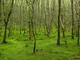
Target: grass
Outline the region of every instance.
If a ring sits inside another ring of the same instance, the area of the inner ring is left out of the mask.
[[[71,58],[72,58],[76,57],[74,58],[78,57],[79,59],[80,55],[79,52],[80,54],[80,46],[77,46],[75,42],[77,41],[75,40],[69,40],[68,38],[68,43],[67,47],[64,43],[64,41],[61,42],[61,46],[57,46],[56,43],[56,39],[52,38],[51,39],[47,38],[46,38],[42,40],[37,40],[37,47],[36,54],[32,54],[33,45],[33,41],[22,41],[18,40],[20,41],[13,39],[9,40],[8,38],[8,44],[0,44],[0,60],[71,60]]]
[[[56,45],[57,38],[56,29],[55,32],[51,34],[51,37],[49,38],[43,35],[45,34],[41,33],[43,34],[39,33],[42,35],[37,35],[36,38],[37,36],[36,40],[37,38],[37,45],[36,54],[32,54],[33,48],[33,40],[27,40],[29,39],[25,37],[29,35],[19,35],[19,33],[18,33],[14,35],[10,36],[11,37],[7,39],[8,43],[6,44],[0,44],[0,60],[68,60],[77,59],[78,58],[79,60],[80,56],[80,46],[77,46],[76,42],[77,44],[77,40],[75,37],[75,40],[71,40],[71,37],[69,36],[65,39],[69,42],[68,43],[66,46],[64,40],[61,36],[61,45],[59,46]]]

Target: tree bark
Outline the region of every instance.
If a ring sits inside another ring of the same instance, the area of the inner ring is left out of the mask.
[[[71,0],[71,4],[72,16],[72,38],[74,41],[74,7],[73,0]]]
[[[59,7],[58,14],[58,36],[57,45],[60,45],[60,20],[61,8],[61,0],[58,0]]]
[[[79,38],[80,34],[79,36],[80,30],[80,21],[78,19],[78,40],[77,45],[79,45]]]

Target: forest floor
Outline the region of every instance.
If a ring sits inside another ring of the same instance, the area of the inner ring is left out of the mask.
[[[61,41],[61,45],[59,46],[56,45],[56,38],[54,39],[55,38],[51,39],[53,38],[49,39],[51,38],[46,38],[46,36],[44,40],[39,40],[38,38],[37,43],[37,47],[36,54],[34,54],[32,53],[33,45],[33,41],[31,40],[32,41],[27,40],[26,42],[26,40],[22,41],[22,40],[8,39],[7,41],[9,42],[6,44],[0,44],[0,60],[74,60],[75,58],[75,60],[80,58],[80,46],[77,46],[76,44],[76,40],[70,40],[70,38],[67,39],[68,43],[68,45],[65,45],[64,42],[63,38]]]

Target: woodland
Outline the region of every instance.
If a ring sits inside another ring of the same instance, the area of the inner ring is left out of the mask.
[[[0,0],[0,60],[80,60],[80,0]]]

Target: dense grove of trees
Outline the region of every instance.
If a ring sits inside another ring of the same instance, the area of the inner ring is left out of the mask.
[[[26,35],[26,39],[27,38],[30,40],[34,39],[32,40],[34,41],[33,48],[33,53],[37,52],[36,51],[36,41],[37,41],[36,37],[37,39],[36,35],[37,35],[41,32],[49,38],[50,38],[50,37],[52,33],[53,31],[54,33],[54,28],[58,29],[57,30],[57,33],[59,34],[56,35],[57,39],[56,41],[58,46],[59,45],[61,44],[61,36],[63,36],[64,40],[64,42],[67,46],[68,41],[66,39],[68,35],[72,37],[72,41],[73,39],[74,41],[77,36],[77,45],[79,45],[80,43],[79,44],[80,31],[79,33],[80,29],[80,0],[0,0],[0,38],[4,37],[3,38],[2,40],[1,38],[2,42],[3,43],[7,43],[7,38],[11,36],[11,35],[15,35],[13,34],[13,30],[15,33],[15,30],[19,31],[21,35],[22,34],[24,35],[28,34],[28,38]],[[67,36],[67,32],[69,33]]]

